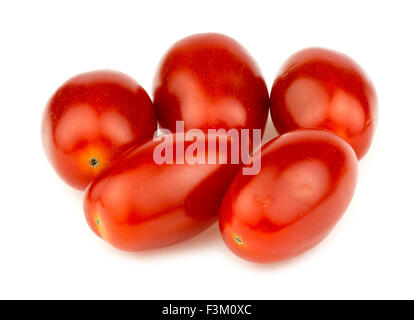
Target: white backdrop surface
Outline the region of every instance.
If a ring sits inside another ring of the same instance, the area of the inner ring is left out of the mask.
[[[1,1],[0,6],[0,79],[1,136],[0,215],[0,298],[47,298],[220,299],[357,298],[414,298],[414,171],[413,167],[414,85],[413,1],[382,2],[378,1],[197,1],[39,1]],[[279,67],[290,54],[309,46],[322,46],[344,52],[354,58],[370,75],[376,87],[379,100],[379,123],[374,141],[368,154],[360,163],[359,180],[355,196],[347,212],[331,234],[318,246],[305,254],[282,263],[266,265],[253,264],[237,258],[223,244],[216,225],[189,241],[164,249],[141,253],[125,253],[112,248],[93,234],[85,222],[82,206],[82,193],[69,188],[57,177],[44,156],[40,138],[40,121],[43,108],[48,98],[61,83],[77,73],[104,68],[119,70],[133,76],[150,94],[154,72],[161,57],[172,43],[190,34],[211,31],[227,34],[242,43],[258,62],[270,88]]]

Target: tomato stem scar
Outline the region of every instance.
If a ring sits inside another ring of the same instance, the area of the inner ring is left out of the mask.
[[[99,165],[99,161],[98,159],[93,157],[93,159],[92,157],[89,161],[89,165],[93,168],[97,167]]]
[[[243,245],[243,241],[236,235],[234,235],[233,238],[235,242],[239,245]]]

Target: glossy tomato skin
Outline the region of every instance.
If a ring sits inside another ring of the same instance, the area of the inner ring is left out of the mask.
[[[139,147],[133,147],[126,152],[94,179],[93,183],[87,189],[84,200],[84,210],[87,221],[92,230],[99,236],[115,247],[125,251],[139,251],[164,247],[191,238],[205,229],[217,220],[221,202],[225,192],[238,170],[239,165],[226,164],[223,160],[231,156],[230,151],[230,137],[222,137],[227,144],[228,150],[215,151],[209,139],[201,140],[206,151],[198,153],[207,157],[213,156],[222,158],[223,164],[193,164],[174,152],[174,158],[173,163],[155,163],[154,158],[154,152],[164,144],[168,148],[172,147],[177,150],[177,141],[184,141],[175,135],[166,135],[170,140],[151,141]],[[192,142],[185,141],[182,150],[187,153]]]
[[[377,98],[373,84],[362,68],[348,56],[331,50],[319,48],[309,48],[298,52],[289,58],[279,72],[271,90],[270,105],[272,119],[279,133],[284,133],[299,128],[319,128],[329,130],[343,137],[354,149],[359,160],[363,157],[369,149],[374,133],[377,121]]]
[[[300,129],[285,134],[271,141],[264,146],[261,153],[261,171],[257,176],[244,176],[239,172],[226,193],[220,212],[220,229],[226,245],[239,257],[256,262],[275,262],[295,256],[311,248],[321,241],[331,230],[343,214],[351,200],[355,189],[357,177],[357,158],[352,148],[341,137],[326,131],[311,129]],[[254,159],[260,156],[257,152]]]
[[[183,120],[185,129],[199,128],[203,130],[212,129],[229,129],[233,128],[264,129],[269,109],[269,96],[265,82],[256,63],[243,47],[233,39],[224,35],[211,33],[193,35],[183,39],[174,44],[164,56],[160,64],[154,80],[154,103],[158,119],[161,126],[174,132],[176,127],[176,121]]]
[[[82,190],[87,187],[95,175],[101,171],[111,160],[114,156],[133,144],[141,144],[152,138],[157,126],[155,114],[152,102],[145,90],[129,76],[118,72],[101,70],[80,74],[72,78],[62,85],[49,100],[44,111],[42,122],[42,140],[46,154],[52,165],[61,178],[72,187]]]

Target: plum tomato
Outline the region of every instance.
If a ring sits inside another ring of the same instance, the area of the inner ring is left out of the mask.
[[[369,78],[359,65],[346,55],[331,50],[319,48],[309,48],[298,52],[290,57],[283,66],[273,84],[271,92],[270,103],[271,116],[277,130],[280,134],[299,128],[317,128],[329,130],[343,137],[354,149],[358,158],[362,158],[368,150],[372,140],[377,120],[377,100],[375,90]]]
[[[44,111],[42,122],[42,140],[44,148],[50,162],[58,174],[63,180],[74,188],[82,190],[87,187],[95,175],[101,171],[115,155],[133,144],[142,144],[151,138],[156,130],[157,124],[152,102],[145,90],[129,76],[118,72],[101,70],[85,73],[75,76],[62,85],[49,100]]]
[[[84,210],[88,224],[95,233],[116,248],[126,251],[137,251],[165,247],[192,237],[201,232],[217,220],[221,202],[225,192],[240,166],[229,161],[232,137],[222,135],[204,135],[195,142],[189,141],[175,134],[168,134],[138,147],[133,147],[126,151],[98,175],[86,191],[84,201]],[[156,160],[164,157],[165,161]],[[193,146],[196,142],[198,147]],[[219,147],[224,144],[225,148]]]
[[[160,126],[175,132],[176,121],[184,121],[185,130],[196,128],[204,130],[211,129],[251,129],[264,129],[269,109],[269,94],[264,80],[256,63],[246,50],[237,42],[228,36],[212,33],[192,35],[179,41],[170,48],[161,61],[154,79],[154,104]]]
[[[343,214],[351,200],[356,185],[357,173],[357,159],[353,150],[346,141],[331,132],[315,129],[299,129],[282,135],[266,144],[262,149],[261,153],[257,152],[253,155],[253,159],[261,156],[261,170],[258,175],[252,176],[237,174],[225,195],[220,212],[220,230],[225,243],[239,257],[256,262],[275,262],[295,256],[315,246],[328,234]]]

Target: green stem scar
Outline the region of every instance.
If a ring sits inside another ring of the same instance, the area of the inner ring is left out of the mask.
[[[234,235],[233,238],[235,242],[239,245],[243,245],[243,241],[236,235]]]

